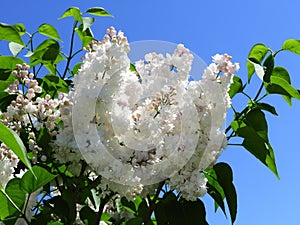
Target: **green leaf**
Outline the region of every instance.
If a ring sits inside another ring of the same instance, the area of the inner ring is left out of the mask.
[[[155,211],[155,216],[158,224],[183,225],[181,224],[196,225],[208,225],[206,218],[206,214],[204,205],[200,199],[198,199],[195,201],[187,201],[183,199],[178,201],[175,195],[171,192],[167,192],[162,199],[160,199],[156,206]]]
[[[78,74],[79,70],[83,64],[84,63],[80,62],[75,64],[71,73],[73,76]]]
[[[38,32],[41,34],[54,39],[62,41],[61,40],[61,39],[55,27],[49,24],[43,23],[45,24],[40,25],[38,29]]]
[[[278,116],[278,115],[274,106],[272,106],[266,103],[257,103],[256,106],[258,109],[264,110],[269,112],[273,114],[274,115]]]
[[[73,17],[74,19],[74,20],[82,22],[82,15],[79,9],[80,8],[75,7],[71,7],[65,11],[63,15],[58,19],[61,19],[67,17]]]
[[[213,168],[217,176],[217,178],[218,182],[223,189],[224,191],[230,214],[232,223],[233,224],[236,218],[237,210],[237,196],[235,188],[232,182],[233,182],[233,174],[231,168],[228,164],[220,162],[222,163],[219,163],[215,164]]]
[[[122,197],[121,199],[121,203],[123,207],[124,208],[128,211],[135,214],[137,213],[137,208],[139,208],[135,206],[134,202],[130,201],[128,201],[126,197]]]
[[[264,44],[259,44],[261,43],[254,45],[250,51],[248,55],[248,59],[255,59],[256,61],[256,63],[261,63],[264,58],[269,50],[268,49]],[[248,79],[248,83],[249,83],[253,74],[255,70],[253,64],[248,61],[247,63]],[[254,62],[253,60],[250,61]]]
[[[279,178],[276,166],[274,152],[269,142],[268,137],[268,128],[264,113],[258,108],[255,108],[248,112],[244,121],[236,121],[236,120],[231,123],[231,126],[237,135],[244,138],[242,145],[253,155],[258,159],[265,165]]]
[[[20,179],[18,178],[12,178],[7,184],[5,189],[5,191],[1,185],[0,192],[0,203],[1,201],[0,208],[0,220],[4,220],[5,218],[13,216],[14,214],[17,215],[20,209],[21,210],[22,209],[26,199],[26,193],[20,189],[19,185],[20,183]]]
[[[16,99],[17,95],[11,94],[6,93],[8,92],[2,91],[4,92],[0,92],[0,109],[2,112],[6,111],[7,107],[11,104],[12,101]]]
[[[0,23],[0,40],[4,40],[17,43],[24,46],[24,43],[20,36],[20,35],[17,30],[16,30],[14,26],[8,25],[9,24]]]
[[[22,141],[16,132],[15,132],[7,127],[2,123],[0,121],[0,141],[7,145],[9,149],[11,149],[19,158],[28,168],[31,172],[32,173],[33,173],[32,170],[30,163],[27,157],[27,154],[26,149]]]
[[[286,40],[283,44],[282,49],[285,50],[295,53],[299,55],[300,55],[300,40],[293,39],[290,39]]]
[[[53,64],[56,60],[58,56],[60,51],[60,47],[58,42],[52,39],[48,39],[43,42],[35,49],[33,53],[30,57],[30,63],[32,66],[42,63],[48,64],[49,63]]]
[[[125,225],[134,225],[143,224],[143,218],[139,217],[134,217],[136,218],[132,218],[128,220],[123,224]]]
[[[13,56],[17,56],[24,47],[24,46],[14,42],[10,42],[9,44],[9,48]]]
[[[25,34],[26,33],[26,29],[24,24],[20,23],[18,23],[13,25],[12,25],[19,34],[21,36]]]
[[[11,56],[0,56],[0,80],[5,80],[11,75],[12,71],[16,69],[16,64],[22,64],[25,62],[22,59]]]
[[[90,28],[87,28],[84,32],[83,30],[83,26],[82,24],[77,28],[75,30],[79,38],[81,39],[82,43],[82,47],[84,47],[88,46],[91,42],[91,41],[95,40],[93,36],[93,34]]]
[[[89,9],[86,11],[86,12],[93,15],[98,16],[108,16],[112,17],[113,16],[104,9],[105,8],[98,7],[94,7]]]
[[[232,98],[237,94],[237,93],[242,92],[244,88],[243,85],[242,81],[239,77],[234,75],[233,79],[233,83],[230,85],[230,89],[228,93],[231,99]]]
[[[83,31],[84,31],[89,28],[90,28],[93,23],[95,19],[91,17],[84,17],[82,18],[83,20]]]
[[[212,167],[211,169],[207,169],[204,174],[208,181],[207,184],[208,190],[208,194],[214,199],[215,203],[215,212],[219,206],[225,215],[226,216],[224,201],[225,196],[223,188],[220,185],[217,179],[217,175]]]
[[[26,172],[21,179],[20,188],[30,194],[31,193],[42,187],[54,179],[58,175],[54,175],[49,172],[45,169],[41,167],[37,166],[34,166],[32,169],[36,177],[33,176],[32,173]]]
[[[270,78],[272,74],[274,66],[274,58],[272,54],[270,54],[266,59],[263,64],[264,70],[265,70],[264,72],[263,81],[268,83],[270,82]]]

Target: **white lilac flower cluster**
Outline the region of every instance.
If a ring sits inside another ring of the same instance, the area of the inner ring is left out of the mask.
[[[75,87],[72,110],[72,127],[75,135],[57,135],[58,139],[77,154],[79,150],[75,146],[74,137],[85,161],[98,173],[103,176],[102,189],[115,191],[125,196],[140,194],[145,188],[165,180],[168,185],[181,193],[183,197],[189,200],[194,200],[206,193],[206,179],[201,171],[214,164],[222,149],[226,148],[226,140],[224,132],[221,128],[225,120],[227,110],[230,106],[229,87],[232,82],[233,72],[239,68],[238,64],[231,63],[231,57],[226,54],[213,56],[213,62],[206,69],[200,81],[189,81],[193,55],[183,45],[179,45],[172,55],[151,53],[147,54],[144,59],[135,63],[135,70],[130,69],[130,61],[128,57],[129,45],[126,38],[122,32],[117,32],[111,27],[101,42],[93,42],[89,47],[82,66],[74,81]]]
[[[37,97],[36,94],[41,94],[42,90],[33,74],[29,72],[30,67],[24,63],[23,65],[16,65],[16,70],[12,72],[12,75],[16,77],[13,83],[5,90],[12,95],[16,95],[16,98],[10,104],[4,112],[1,112],[1,116],[0,121],[9,128],[13,130],[19,135],[23,129],[28,135],[28,146],[33,155],[32,161],[34,164],[38,160],[45,161],[47,158],[45,154],[39,154],[43,149],[37,144],[35,131],[39,130],[43,127],[47,128],[52,137],[56,135],[56,125],[55,121],[60,117],[60,113],[58,109],[60,102],[58,99],[52,99],[50,95],[46,95],[43,97]],[[5,186],[8,180],[10,179],[19,160],[15,154],[3,143],[0,144],[0,164],[2,164],[1,177],[1,184]]]

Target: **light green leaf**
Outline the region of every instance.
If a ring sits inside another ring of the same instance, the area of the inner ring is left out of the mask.
[[[84,31],[89,28],[90,28],[93,23],[95,19],[91,17],[84,17],[82,18],[83,22],[83,31]]]
[[[32,193],[45,185],[54,179],[57,175],[54,175],[49,172],[45,169],[41,167],[37,166],[34,166],[32,169],[36,177],[33,176],[32,173],[30,173],[26,172],[23,176],[21,180],[20,187],[23,190],[27,193]]]
[[[300,95],[297,89],[296,89],[284,79],[280,77],[274,76],[272,76],[271,79],[271,83],[279,86],[290,96],[297,99],[300,99]]]
[[[16,29],[12,26],[7,24],[1,23],[0,24],[0,40],[4,40],[17,43],[24,46],[24,44],[20,36],[20,35]]]
[[[233,83],[230,85],[230,89],[229,89],[228,93],[230,97],[231,98],[232,98],[238,93],[243,91],[244,87],[242,81],[238,76],[234,75],[233,79]]]
[[[285,50],[295,53],[299,55],[300,55],[300,40],[294,39],[290,39],[286,40],[283,44],[282,49]]]
[[[93,15],[98,16],[108,16],[112,17],[113,16],[104,9],[105,8],[99,7],[94,7],[89,9],[86,11],[86,12]]]
[[[61,39],[55,27],[49,24],[43,24],[39,26],[38,31],[41,34],[54,39],[62,41],[61,40]]]
[[[53,64],[58,56],[60,51],[60,46],[58,42],[52,39],[48,39],[43,42],[35,49],[33,53],[30,57],[30,65],[34,66],[40,63],[48,64],[49,63]]]
[[[13,25],[12,25],[19,34],[21,36],[25,34],[26,33],[26,29],[24,24],[20,23],[18,23]]]
[[[27,157],[27,154],[26,149],[22,141],[18,135],[17,134],[17,133],[7,127],[2,123],[0,121],[0,141],[7,145],[9,149],[11,149],[19,158],[28,168],[31,172],[32,174],[33,172],[30,163]]]
[[[74,18],[77,22],[78,21],[82,22],[82,15],[80,9],[76,7],[71,7],[65,11],[63,15],[58,19],[61,19],[66,17],[70,17],[70,16]]]
[[[75,30],[79,38],[81,39],[82,43],[82,47],[84,47],[88,46],[91,42],[91,41],[96,39],[93,38],[93,34],[90,28],[87,28],[84,32],[83,30],[83,26],[82,24],[77,28]]]
[[[5,190],[1,186],[0,193],[0,203],[1,201],[0,208],[0,219],[3,220],[7,217],[12,216],[22,209],[26,199],[26,193],[21,190],[20,189],[19,185],[20,183],[20,179],[18,178],[14,178],[7,183]]]
[[[248,55],[248,59],[255,63],[260,64],[263,60],[269,50],[264,44],[259,44],[261,43],[254,45],[250,51]],[[247,63],[248,78],[248,82],[250,82],[252,76],[255,71],[254,65],[249,61]]]
[[[24,47],[24,46],[14,42],[10,42],[9,44],[9,48],[11,52],[14,57],[17,56]]]

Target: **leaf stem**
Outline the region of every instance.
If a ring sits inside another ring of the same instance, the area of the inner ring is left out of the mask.
[[[74,40],[75,34],[75,29],[77,25],[78,21],[75,21],[73,26],[71,38],[70,48],[69,52],[69,56],[67,58],[67,63],[62,77],[60,78],[64,79],[65,78],[69,68],[72,57],[73,51]]]

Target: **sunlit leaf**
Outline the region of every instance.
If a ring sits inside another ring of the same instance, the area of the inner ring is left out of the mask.
[[[283,50],[287,50],[289,51],[297,54],[300,55],[300,40],[294,39],[290,39],[286,40],[283,44],[282,48]]]
[[[230,86],[230,89],[228,93],[230,97],[231,98],[232,98],[238,93],[243,91],[243,85],[242,81],[238,76],[234,76],[233,78],[233,82]]]
[[[113,16],[104,9],[105,8],[98,7],[94,7],[89,9],[86,11],[86,12],[93,15],[98,16],[108,16],[112,17]]]
[[[31,172],[32,172],[31,164],[30,163],[27,157],[27,154],[26,149],[20,137],[19,137],[17,133],[7,127],[2,123],[0,121],[0,141],[2,142],[17,155],[22,162],[26,165]]]
[[[83,22],[82,21],[82,15],[79,8],[75,7],[71,7],[65,11],[63,15],[58,19],[61,19],[67,17],[72,17],[77,21]]]
[[[7,24],[1,23],[0,24],[0,40],[5,40],[10,42],[14,42],[24,46],[24,43],[20,36],[20,35],[16,29],[12,26]]]
[[[248,59],[252,59],[251,61],[259,64],[261,63],[269,50],[268,49],[264,44],[257,44],[253,46],[248,55]],[[252,76],[255,71],[254,65],[250,62],[248,60],[247,64],[248,78],[248,82],[250,82]],[[254,58],[255,60],[255,61],[253,60]]]
[[[26,33],[26,29],[24,24],[20,23],[18,23],[13,25],[12,25],[19,34],[21,36],[25,34]]]
[[[54,39],[62,41],[61,40],[61,39],[55,27],[49,24],[45,24],[47,23],[40,25],[38,29],[38,32],[41,34]]]
[[[49,172],[45,169],[41,167],[37,166],[34,166],[32,169],[36,177],[33,176],[32,173],[26,172],[23,176],[21,180],[20,187],[23,190],[27,193],[32,193],[45,185],[54,179],[57,175],[54,175]]]
[[[256,74],[259,78],[260,79],[263,81],[263,76],[264,78],[265,72],[264,67],[262,66],[253,59],[252,58],[248,59],[248,62],[246,62],[250,65],[251,63],[253,67]],[[249,81],[250,83],[250,80]]]

